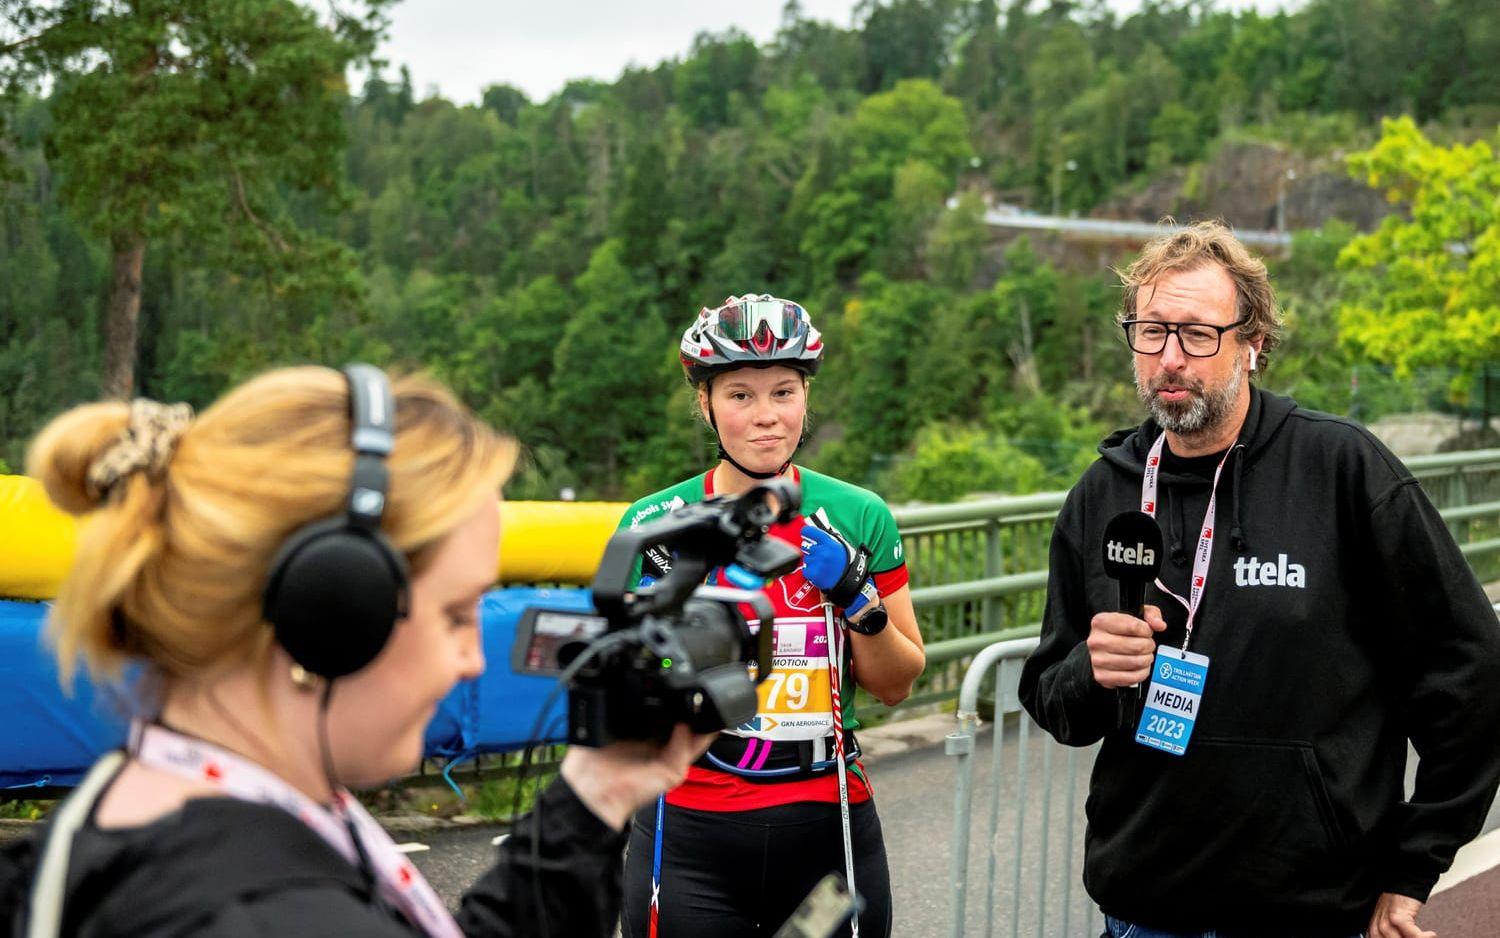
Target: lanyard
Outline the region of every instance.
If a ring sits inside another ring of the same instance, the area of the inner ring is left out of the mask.
[[[1229,457],[1239,444],[1237,443],[1226,450],[1215,471],[1212,488],[1194,560],[1189,598],[1185,599],[1166,587],[1159,577],[1155,582],[1157,588],[1183,605],[1187,611],[1186,628],[1182,650],[1186,651],[1194,626],[1195,619],[1207,581],[1214,538],[1216,511],[1217,488],[1222,471]],[[1156,439],[1149,452],[1143,477],[1141,500],[1141,511],[1155,518],[1156,514],[1159,470],[1166,437],[1163,432]]]
[[[384,898],[403,913],[409,921],[434,938],[462,938],[462,933],[440,898],[417,869],[397,849],[390,836],[344,788],[335,792],[335,809],[326,808],[264,768],[226,750],[157,725],[136,721],[132,727],[129,749],[141,764],[193,781],[213,785],[232,798],[279,807],[305,824],[352,864],[360,866],[360,847],[364,848]]]

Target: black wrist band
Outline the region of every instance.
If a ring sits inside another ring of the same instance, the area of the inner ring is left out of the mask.
[[[845,608],[857,599],[868,578],[869,573],[868,568],[871,552],[862,544],[856,551],[839,582],[828,591],[827,597],[836,607]]]

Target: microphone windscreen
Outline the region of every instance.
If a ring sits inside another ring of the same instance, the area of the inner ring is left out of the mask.
[[[1163,540],[1160,528],[1155,519],[1142,511],[1125,511],[1112,518],[1105,527],[1102,546],[1105,572],[1113,579],[1120,580],[1150,581],[1155,579],[1160,569],[1163,550]]]

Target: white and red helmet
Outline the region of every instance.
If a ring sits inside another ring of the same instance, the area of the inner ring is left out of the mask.
[[[704,308],[683,335],[680,347],[680,358],[689,380],[695,384],[700,384],[723,372],[743,367],[765,367],[781,365],[795,368],[810,376],[817,372],[823,356],[821,334],[812,325],[806,311],[800,304],[765,294],[730,297],[718,308]]]

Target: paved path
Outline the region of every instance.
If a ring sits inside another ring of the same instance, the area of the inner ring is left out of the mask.
[[[951,853],[956,759],[945,755],[941,738],[955,725],[949,714],[896,724],[862,736],[880,808],[890,858],[898,938],[938,938],[949,935]],[[1044,737],[1033,729],[1028,737],[1023,850],[1020,859],[1020,902],[1015,897],[1016,864],[1010,851],[1015,823],[1014,798],[1018,784],[1016,730],[1006,733],[999,801],[1000,811],[992,840],[1002,845],[993,905],[1001,917],[994,923],[996,937],[1073,938],[1098,935],[1098,918],[1079,886],[1083,829],[1078,821],[1067,838],[1067,750],[1043,743]],[[398,834],[397,840],[418,841],[432,848],[412,855],[415,862],[451,902],[490,864],[497,827],[485,826],[476,829]],[[1464,880],[1435,895],[1421,922],[1444,938],[1496,938],[1500,933],[1500,866]],[[992,751],[990,730],[982,730],[974,759],[974,800],[971,814],[970,873],[965,935],[985,934],[984,910],[990,906],[987,888]],[[1047,777],[1054,779],[1047,828],[1048,876],[1042,882],[1042,801]],[[1074,796],[1080,805],[1086,791],[1090,756],[1085,752],[1075,754]],[[1476,848],[1488,841],[1500,859],[1500,831],[1476,843]],[[1487,831],[1500,828],[1499,804],[1487,822]],[[1467,849],[1456,868],[1473,852],[1476,863],[1495,862]],[[1061,910],[1064,894],[1069,898],[1066,929]],[[1038,924],[1038,905],[1048,908],[1045,920]],[[1046,774],[1047,751],[1052,751],[1052,773]],[[1019,921],[1010,918],[1012,910],[1019,910]],[[1045,903],[1037,902],[1044,887]]]

